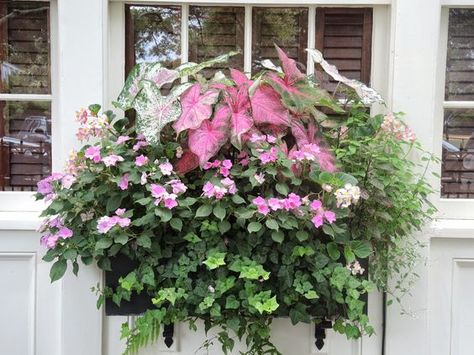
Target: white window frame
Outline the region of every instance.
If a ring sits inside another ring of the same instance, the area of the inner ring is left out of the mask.
[[[447,57],[448,44],[449,12],[450,8],[474,8],[472,0],[442,0],[442,4],[438,54],[437,83],[435,98],[436,105],[435,114],[433,146],[433,153],[440,158],[442,157],[443,126],[444,122],[444,110],[456,108],[465,109],[474,108],[474,101],[449,101],[445,100],[445,88]],[[441,179],[432,177],[431,182],[437,191],[432,200],[438,209],[438,218],[447,219],[472,220],[474,213],[474,199],[460,198],[441,198]],[[435,171],[441,176],[442,166],[442,162],[435,167]]]
[[[125,45],[125,4],[148,5],[174,5],[181,6],[181,63],[188,62],[188,28],[186,19],[189,17],[189,5],[206,6],[239,6],[245,8],[244,49],[244,72],[251,73],[252,67],[252,7],[301,7],[308,8],[308,48],[314,48],[316,37],[316,8],[321,7],[373,7],[373,15],[372,53],[371,74],[371,85],[388,99],[390,78],[387,74],[387,68],[391,66],[389,61],[390,27],[390,5],[393,0],[332,0],[304,2],[300,0],[255,0],[251,1],[245,0],[237,3],[230,0],[212,0],[204,2],[196,0],[186,0],[173,2],[156,0],[110,0],[109,9],[109,36],[108,84],[109,82],[107,97],[110,103],[117,98],[124,81]],[[308,54],[307,61],[307,74],[314,74],[314,64]],[[379,111],[382,108],[374,108]]]
[[[52,141],[51,143],[52,155],[52,171],[57,171],[61,170],[62,165],[59,160],[60,143],[59,122],[57,113],[58,109],[56,97],[58,60],[57,51],[57,28],[58,24],[57,11],[57,0],[32,0],[36,1],[50,2],[49,14],[50,18],[49,40],[50,44],[50,78],[51,94],[20,94],[0,93],[0,101],[36,101],[51,102]],[[36,212],[44,209],[44,203],[40,201],[35,201],[34,197],[35,191],[0,191],[0,213],[5,212]]]

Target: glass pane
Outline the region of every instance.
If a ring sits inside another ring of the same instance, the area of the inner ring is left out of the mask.
[[[204,77],[209,78],[217,71],[231,67],[236,69],[243,70],[244,61],[243,57],[244,39],[244,25],[245,9],[242,7],[217,7],[191,6],[189,20],[189,61],[196,62],[201,62],[231,51],[240,50],[241,54],[232,57],[229,62],[214,66],[213,68],[203,71]]]
[[[474,9],[450,9],[449,18],[448,43],[445,96],[445,100],[474,101]]]
[[[270,59],[276,63],[278,57],[274,45],[275,43],[284,50],[291,58],[295,59],[302,72],[306,72],[307,56],[305,50],[308,45],[307,34],[308,8],[263,8],[253,8],[253,25],[252,29],[253,33],[252,71],[257,71],[262,68],[259,64],[260,60]]]
[[[130,66],[133,67],[134,64],[145,62],[160,62],[165,66],[169,68],[173,68],[180,65],[181,42],[181,8],[178,6],[129,6],[129,21],[127,24],[127,38],[132,38],[132,48],[127,48],[127,52],[133,50],[133,61]]]
[[[0,191],[32,191],[36,189],[36,183],[51,172],[51,106],[49,102],[34,102],[0,101]]]
[[[444,117],[443,151],[442,156],[443,160],[442,169],[442,197],[447,198],[474,198],[474,109],[446,109]]]
[[[1,64],[0,73],[1,78],[0,89],[2,93],[43,94],[51,93],[50,84],[50,54],[49,31],[49,3],[33,1],[0,1],[0,60]]]

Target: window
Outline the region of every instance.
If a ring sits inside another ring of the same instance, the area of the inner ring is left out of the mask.
[[[371,66],[372,8],[318,8],[314,6],[286,7],[240,6],[213,6],[175,5],[171,6],[127,5],[125,9],[126,26],[126,74],[139,61],[161,61],[165,65],[177,66],[180,57],[181,62],[193,61],[198,62],[234,50],[240,50],[241,54],[233,57],[227,65],[210,69],[203,73],[208,79],[215,71],[233,67],[248,73],[259,69],[261,60],[278,58],[272,44],[277,44],[296,60],[301,70],[310,73],[314,72],[313,63],[307,60],[306,48],[319,48],[329,61],[339,66],[343,74],[369,83]],[[325,78],[328,83],[328,89],[333,90],[335,84],[329,82],[329,78]]]
[[[51,170],[51,96],[49,22],[49,3],[34,1],[0,1],[0,191],[30,191],[35,190],[37,181],[50,174]]]
[[[442,146],[442,175],[441,194],[443,198],[474,198],[474,25],[474,9],[449,9],[449,16],[445,90],[444,105],[443,139]]]

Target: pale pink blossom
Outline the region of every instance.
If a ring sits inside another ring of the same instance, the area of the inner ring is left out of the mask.
[[[235,181],[230,178],[227,177],[221,180],[221,184],[227,189],[228,193],[232,195],[236,193],[237,191]]]
[[[275,147],[273,147],[268,151],[266,151],[260,154],[259,158],[262,164],[264,165],[276,161],[278,156],[277,155],[277,151]]]
[[[146,172],[142,172],[140,180],[141,185],[145,185],[147,183],[147,179],[148,175]]]
[[[122,208],[120,208],[116,210],[115,213],[117,216],[122,216],[126,211],[126,209]]]
[[[137,151],[143,147],[145,147],[149,145],[148,142],[142,140],[138,141],[138,142],[134,144],[133,149],[135,151]]]
[[[169,209],[173,209],[174,207],[178,206],[178,204],[175,197],[170,197],[174,194],[172,194],[170,195],[164,199],[164,206]]]
[[[258,173],[260,174],[256,174],[255,173],[254,178],[257,182],[257,183],[261,185],[262,184],[265,182],[265,174],[263,173]]]
[[[230,174],[230,169],[231,169],[233,165],[231,161],[227,159],[223,161],[221,166],[220,169],[220,174],[226,177]]]
[[[315,227],[317,228],[321,227],[324,223],[323,216],[322,214],[318,214],[314,216],[313,216],[312,220],[311,220]]]
[[[167,162],[159,164],[159,168],[160,170],[163,175],[168,176],[172,174],[173,172],[173,167],[171,163]]]
[[[71,188],[72,184],[76,181],[76,179],[73,175],[67,174],[68,175],[64,175],[61,179],[61,183],[62,187],[66,188],[67,189]]]
[[[124,143],[131,139],[129,136],[119,136],[117,139],[116,144],[119,145]]]
[[[124,161],[124,158],[120,156],[112,154],[103,158],[102,161],[107,167],[114,166],[115,166],[117,162],[121,162]]]
[[[149,160],[146,156],[142,155],[136,157],[135,161],[135,165],[140,167],[146,165],[149,161]]]
[[[171,181],[167,183],[170,184],[172,188],[173,193],[178,195],[183,193],[186,192],[187,188],[188,187],[179,180],[171,180]]]
[[[85,157],[92,160],[96,163],[100,162],[101,161],[100,148],[99,146],[90,146],[92,147],[88,147],[85,152]]]
[[[269,206],[271,210],[275,211],[279,210],[283,208],[283,205],[281,200],[276,198],[270,198],[268,201],[268,206]]]
[[[126,190],[128,189],[129,179],[129,174],[124,174],[121,178],[118,184],[118,187],[122,190]]]

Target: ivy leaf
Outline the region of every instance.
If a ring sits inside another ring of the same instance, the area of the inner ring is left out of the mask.
[[[214,207],[213,212],[213,214],[219,219],[222,221],[225,218],[226,214],[226,210],[219,204],[218,204]]]
[[[281,231],[273,231],[271,235],[273,241],[274,241],[281,244],[284,240],[284,233]]]
[[[262,226],[262,224],[258,222],[250,222],[247,228],[250,233],[255,233],[261,230]]]
[[[328,243],[326,247],[327,249],[328,255],[335,261],[339,260],[340,256],[340,252],[336,244],[337,243],[332,242],[330,243]]]
[[[300,322],[308,323],[310,322],[310,318],[307,311],[307,307],[303,304],[302,303],[298,303],[293,307],[291,308],[289,314],[292,324],[295,325],[299,323]]]
[[[196,235],[196,234],[191,232],[187,234],[182,238],[189,242],[193,244],[195,244],[203,240]]]
[[[240,302],[236,299],[235,295],[231,295],[226,298],[226,303],[225,308],[228,309],[238,309],[240,305]]]
[[[211,270],[218,268],[218,267],[226,264],[224,258],[225,260],[226,253],[217,252],[213,252],[208,255],[208,258],[202,263],[205,264]]]
[[[213,209],[211,205],[210,205],[204,204],[206,205],[201,205],[196,211],[195,217],[199,218],[200,217],[205,217],[209,216],[212,212]]]
[[[51,283],[55,282],[56,281],[63,277],[67,268],[67,263],[65,259],[59,259],[59,260],[55,262],[52,266],[50,271],[50,275]]]
[[[170,226],[174,229],[178,231],[181,231],[183,226],[183,223],[181,219],[177,218],[172,218],[170,221]]]

